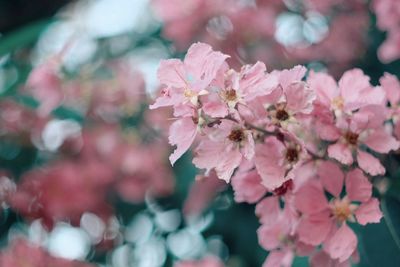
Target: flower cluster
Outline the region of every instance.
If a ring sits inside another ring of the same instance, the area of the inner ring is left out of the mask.
[[[0,137],[10,148],[4,146],[0,160],[7,159],[7,163],[19,160],[36,161],[40,163],[18,173],[10,167],[6,172],[1,171],[0,188],[0,204],[4,207],[9,207],[29,222],[39,219],[49,231],[59,222],[68,222],[77,227],[86,213],[93,213],[107,225],[113,218],[115,203],[122,201],[131,204],[142,204],[146,196],[159,197],[169,196],[173,193],[175,184],[172,170],[168,163],[168,144],[157,127],[162,128],[167,115],[156,111],[150,112],[144,109],[148,99],[145,93],[143,76],[124,61],[114,61],[79,72],[73,77],[65,77],[61,71],[62,67],[58,61],[51,59],[33,69],[25,86],[18,91],[21,97],[37,101],[38,109],[20,102],[17,98],[5,97],[0,100],[1,113],[0,118]],[[99,80],[94,76],[99,69],[110,74],[109,77]],[[57,108],[62,108],[70,113],[57,118]]]
[[[328,66],[332,71],[340,72],[361,57],[366,45],[365,39],[368,28],[368,6],[357,0],[345,1],[341,0],[319,1],[314,0],[298,1],[220,1],[208,0],[204,1],[190,0],[180,5],[180,1],[158,0],[153,0],[152,4],[155,12],[164,24],[163,33],[165,37],[172,40],[179,49],[184,50],[193,42],[198,41],[209,43],[217,49],[232,56],[230,60],[234,67],[239,66],[242,62],[253,63],[259,60],[267,62],[268,66],[274,68],[313,61],[321,62]]]
[[[359,68],[345,72],[338,82],[328,74],[312,72],[301,66],[279,71],[267,72],[265,65],[259,61],[253,65],[245,65],[238,71],[230,68],[226,61],[230,56],[214,51],[208,44],[196,43],[191,46],[183,61],[172,59],[161,61],[157,76],[163,87],[162,93],[149,108],[173,107],[175,121],[170,126],[169,143],[177,147],[169,159],[173,165],[190,147],[194,147],[193,164],[207,174],[215,171],[218,178],[232,183],[237,202],[257,203],[256,213],[260,219],[259,241],[264,248],[271,251],[264,266],[290,266],[295,255],[307,255],[320,266],[357,260],[357,238],[349,226],[354,223],[362,225],[379,222],[382,216],[377,198],[373,197],[371,178],[385,174],[385,168],[379,159],[391,151],[399,148],[400,144],[392,134],[391,119],[396,123],[397,105],[399,98],[399,81],[387,73],[381,80],[382,86],[372,87],[368,77]],[[388,99],[392,105],[388,107]]]

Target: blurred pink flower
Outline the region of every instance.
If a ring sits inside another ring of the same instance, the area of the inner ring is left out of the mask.
[[[336,171],[339,175],[341,170],[335,169],[334,165],[328,165],[326,164],[320,167],[324,170],[319,174],[326,175],[322,180],[327,186],[328,191],[335,197],[328,203],[321,182],[317,180],[311,180],[298,190],[295,194],[295,206],[303,215],[298,225],[297,232],[299,236],[299,240],[307,244],[316,246],[322,244],[325,251],[334,259],[338,259],[341,263],[348,259],[356,249],[357,245],[357,237],[349,227],[346,222],[357,222],[362,225],[369,223],[378,223],[382,216],[379,206],[379,202],[376,198],[372,198],[372,186],[368,180],[359,169],[354,169],[347,173],[345,180],[333,175]],[[346,196],[342,198],[340,196],[341,190],[336,189],[343,187],[344,182],[346,185]],[[361,202],[360,206],[354,202]],[[332,180],[327,183],[327,179]]]
[[[63,94],[61,86],[61,79],[58,72],[60,65],[58,57],[55,57],[50,59],[33,69],[28,79],[27,84],[27,88],[32,95],[39,101],[39,107],[37,111],[39,115],[44,117],[48,115],[56,108],[60,105],[63,99]]]
[[[192,260],[180,261],[174,264],[174,267],[223,267],[225,266],[221,260],[214,256],[205,256],[203,259],[199,260]]]
[[[99,162],[94,161],[82,163],[71,161],[61,161],[42,170],[34,170],[25,174],[18,185],[17,192],[10,197],[10,205],[28,219],[42,219],[44,224],[50,229],[56,221],[68,221],[77,226],[82,215],[84,212],[92,212],[106,219],[110,214],[110,208],[105,201],[105,193],[108,187],[113,180],[113,174],[110,169]]]
[[[400,3],[395,0],[373,0],[371,3],[371,9],[375,12],[377,19],[377,25],[379,29],[383,31],[387,31],[387,38],[380,47],[378,51],[378,55],[380,60],[384,63],[389,63],[395,60],[400,58]]]
[[[195,180],[191,187],[187,197],[184,203],[183,211],[185,216],[189,217],[193,216],[195,217],[201,215],[210,204],[215,197],[222,191],[226,188],[226,184],[218,178],[213,171],[209,176],[204,176],[200,175],[196,176]]]

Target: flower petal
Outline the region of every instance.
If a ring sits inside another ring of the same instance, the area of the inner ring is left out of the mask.
[[[176,145],[177,147],[174,152],[170,156],[170,161],[172,165],[187,151],[193,142],[196,136],[197,130],[197,126],[193,122],[192,118],[183,118],[176,121],[170,126],[169,137],[169,143],[172,145]]]
[[[359,150],[357,152],[357,159],[359,167],[369,174],[373,176],[379,175],[383,175],[385,173],[385,169],[377,158],[366,152]]]
[[[297,191],[295,195],[295,205],[297,209],[301,212],[306,214],[310,214],[317,213],[324,210],[328,208],[328,203],[323,190],[322,186],[319,181],[315,180],[310,180]]]
[[[167,87],[180,88],[184,88],[188,85],[185,79],[185,69],[184,65],[180,60],[176,59],[169,59],[167,60],[161,60],[160,65],[157,72],[157,76],[160,83],[169,86]]]
[[[387,153],[391,150],[396,150],[399,148],[400,144],[393,136],[388,133],[383,129],[378,129],[371,133],[364,142],[368,147],[377,152],[382,153]]]
[[[343,262],[350,258],[350,257],[357,248],[357,238],[353,231],[348,227],[345,222],[333,235],[332,237],[327,240],[324,244],[324,250],[329,254],[332,259],[337,259],[341,262]]]
[[[279,198],[274,196],[270,196],[272,197],[267,197],[260,201],[256,206],[255,214],[259,217],[260,222],[265,225],[274,223],[277,217],[278,217],[280,213]]]
[[[278,140],[274,137],[270,137],[265,140],[264,144],[258,144],[256,147],[255,163],[257,170],[261,177],[265,186],[271,190],[276,188],[282,185],[286,181],[285,176],[285,168],[283,165],[283,156],[285,148],[283,144]]]
[[[329,157],[333,158],[346,165],[351,165],[353,162],[353,157],[351,151],[347,145],[338,142],[334,144],[333,144],[328,147],[328,153]]]
[[[316,246],[324,242],[331,230],[333,225],[333,221],[329,216],[329,210],[316,214],[314,214],[306,218],[303,218],[299,223],[297,228],[297,232],[299,236],[300,241],[310,245]]]
[[[322,184],[327,191],[336,197],[338,197],[340,194],[342,190],[344,181],[344,175],[342,171],[338,165],[330,161],[323,161],[319,166],[317,171],[318,175],[321,179]]]
[[[358,223],[362,225],[366,225],[368,223],[379,223],[381,218],[383,217],[382,213],[379,206],[379,200],[375,198],[371,198],[368,202],[364,203],[357,209],[355,213]]]
[[[346,189],[347,195],[351,201],[359,201],[364,202],[369,200],[372,194],[372,185],[367,178],[360,169],[354,169],[347,174],[345,184],[346,182]]]

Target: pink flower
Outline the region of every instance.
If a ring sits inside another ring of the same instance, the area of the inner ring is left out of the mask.
[[[274,76],[278,79],[278,86],[273,92],[262,100],[264,105],[267,110],[273,124],[285,127],[290,122],[296,122],[300,115],[311,114],[313,107],[313,102],[315,99],[315,92],[305,83],[302,80],[306,72],[305,68],[301,66],[297,66],[289,70],[285,70],[278,72],[273,72],[269,75]]]
[[[372,87],[369,82],[369,77],[364,74],[360,69],[354,69],[345,72],[337,84],[333,78],[327,74],[321,73],[310,72],[307,82],[309,85],[315,92],[317,96],[317,101],[321,103],[332,110],[341,111],[348,113],[356,110],[367,105],[384,105],[385,97],[381,90]]]
[[[73,224],[78,224],[82,214],[86,212],[92,212],[106,218],[111,214],[109,208],[105,200],[105,193],[107,188],[113,180],[113,175],[109,167],[93,160],[90,162],[86,162],[84,165],[66,161],[61,162],[44,170],[34,170],[29,172],[24,175],[15,193],[10,198],[10,205],[28,219],[42,219],[45,225],[50,228],[58,221],[69,221]],[[75,194],[71,199],[71,192]]]
[[[246,166],[242,164],[235,174],[232,178],[231,182],[234,192],[234,197],[236,202],[241,203],[239,202],[255,203],[259,201],[267,192],[267,188],[261,184],[262,180],[260,176],[253,166]]]
[[[219,70],[223,65],[228,56],[218,52],[214,52],[209,45],[201,43],[196,43],[190,47],[183,62],[176,59],[162,60],[158,72],[158,78],[161,83],[166,86],[163,90],[163,95],[157,98],[155,103],[149,107],[152,109],[165,106],[176,106],[190,103],[196,106],[198,103],[198,99],[199,95],[203,95],[208,93],[208,87],[215,78]]]
[[[215,172],[211,172],[209,176],[204,176],[200,175],[196,176],[195,180],[191,187],[186,200],[185,201],[183,211],[186,216],[191,216],[195,217],[202,214],[205,210],[212,202],[217,195],[226,188],[226,184],[222,181],[216,176]]]
[[[397,0],[373,0],[372,3],[372,9],[376,14],[377,20],[377,24],[378,28],[384,31],[387,31],[387,38],[384,42],[380,47],[378,51],[378,55],[380,60],[384,63],[388,63],[394,61],[400,57],[400,6]]]
[[[61,80],[58,75],[58,71],[59,65],[58,58],[54,58],[49,60],[41,65],[33,69],[29,76],[27,83],[28,88],[32,94],[40,103],[38,110],[38,114],[44,117],[50,114],[52,110],[60,105],[62,101],[64,96],[61,89]]]
[[[199,260],[194,260],[180,261],[174,264],[174,267],[223,267],[225,266],[221,260],[214,256],[205,256],[203,259]]]
[[[379,202],[376,198],[372,198],[372,186],[360,169],[355,169],[347,173],[346,178],[342,178],[343,176],[335,166],[329,163],[324,163],[319,173],[322,183],[318,180],[312,179],[295,193],[295,206],[303,215],[298,225],[297,232],[299,236],[299,240],[307,244],[316,246],[323,243],[324,251],[328,253],[332,259],[338,259],[341,263],[348,259],[356,249],[357,245],[357,237],[346,223],[351,222],[357,222],[362,225],[369,223],[378,223],[382,216],[379,206]],[[322,184],[325,184],[327,189],[334,197],[329,203],[325,196]],[[343,186],[344,182],[346,185],[346,191],[347,195],[341,198],[339,189]],[[359,202],[362,204],[357,204],[353,202]]]
[[[119,157],[119,164],[114,172],[118,178],[114,188],[124,200],[134,203],[139,203],[143,202],[146,196],[159,197],[170,195],[173,191],[175,185],[171,167],[166,161],[166,152],[163,146],[167,144],[158,142],[157,143],[142,145],[126,144],[122,144],[119,152],[114,151],[114,155]]]
[[[287,198],[283,210],[279,206],[279,199],[276,197],[267,197],[256,206],[256,213],[260,218],[262,224],[257,232],[260,245],[266,250],[271,251],[262,267],[286,266],[288,267],[292,265],[292,262],[296,254],[302,256],[309,255],[314,250],[314,246],[307,245],[299,241],[297,236],[293,230],[294,230],[298,220],[298,215],[293,206],[293,198],[289,197]]]
[[[329,157],[333,158],[346,165],[349,165],[353,163],[353,153],[357,154],[357,161],[360,168],[372,175],[384,174],[385,170],[377,158],[361,149],[361,146],[365,145],[374,151],[385,154],[392,150],[398,149],[400,144],[394,137],[383,128],[383,124],[386,118],[386,112],[385,107],[379,106],[365,106],[351,116],[344,116],[338,119],[336,123],[338,137],[334,138],[336,142],[328,147],[328,153]]]
[[[215,131],[207,135],[210,138],[201,141],[195,151],[195,155],[193,162],[199,169],[206,169],[206,174],[213,169],[215,170],[219,178],[229,182],[235,169],[237,168],[244,158],[248,160],[252,159],[254,155],[254,148],[255,144],[251,131],[245,128],[241,124],[227,120],[222,120],[220,124],[215,127]]]
[[[310,266],[315,267],[324,267],[328,266],[333,267],[350,267],[352,266],[350,260],[348,260],[341,262],[338,260],[332,259],[327,253],[322,250],[310,256]],[[353,261],[353,262],[358,263],[358,255],[356,250],[351,257]]]
[[[218,117],[223,117],[229,114],[230,110],[235,108],[239,104],[246,106],[251,101],[260,96],[268,95],[277,85],[277,78],[267,74],[265,64],[261,62],[257,62],[255,65],[244,65],[239,73],[231,69],[227,70],[221,69],[225,72],[219,76],[213,85],[216,91],[217,97],[210,95],[205,96],[205,101],[202,101],[203,105],[203,111],[208,115],[215,118]]]
[[[400,138],[400,110],[399,106],[400,102],[400,82],[396,76],[388,73],[385,73],[383,77],[380,78],[380,83],[382,87],[386,94],[387,99],[390,104],[390,113],[389,115],[392,120],[394,124],[394,135],[398,138]]]
[[[280,140],[276,137],[271,136],[266,138],[264,142],[256,145],[256,152],[254,161],[257,171],[261,177],[263,185],[269,189],[273,190],[281,186],[285,182],[291,179],[294,179],[294,171],[300,166],[301,166],[304,160],[307,156],[304,146],[299,142],[301,141],[291,134],[286,134],[286,139],[287,140]],[[281,136],[285,139],[285,135]]]

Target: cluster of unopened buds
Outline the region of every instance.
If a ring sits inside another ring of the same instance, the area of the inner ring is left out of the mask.
[[[399,148],[400,144],[393,134],[397,128],[397,105],[400,98],[400,82],[393,76],[387,73],[381,80],[381,86],[372,86],[368,77],[359,69],[346,71],[338,82],[327,74],[310,71],[300,65],[288,70],[267,72],[264,63],[243,66],[239,71],[231,69],[227,62],[229,56],[215,51],[207,44],[197,43],[191,46],[183,60],[171,59],[162,61],[158,71],[158,78],[163,87],[162,93],[149,108],[173,107],[175,121],[170,126],[169,143],[177,147],[169,159],[173,165],[190,147],[194,146],[193,165],[232,184],[237,202],[257,203],[256,212],[261,224],[258,232],[260,245],[271,252],[263,266],[290,266],[295,255],[309,256],[313,266],[345,266],[357,260],[357,237],[348,225],[378,223],[382,216],[378,199],[372,196],[372,178],[386,174],[381,161],[383,156]]]

